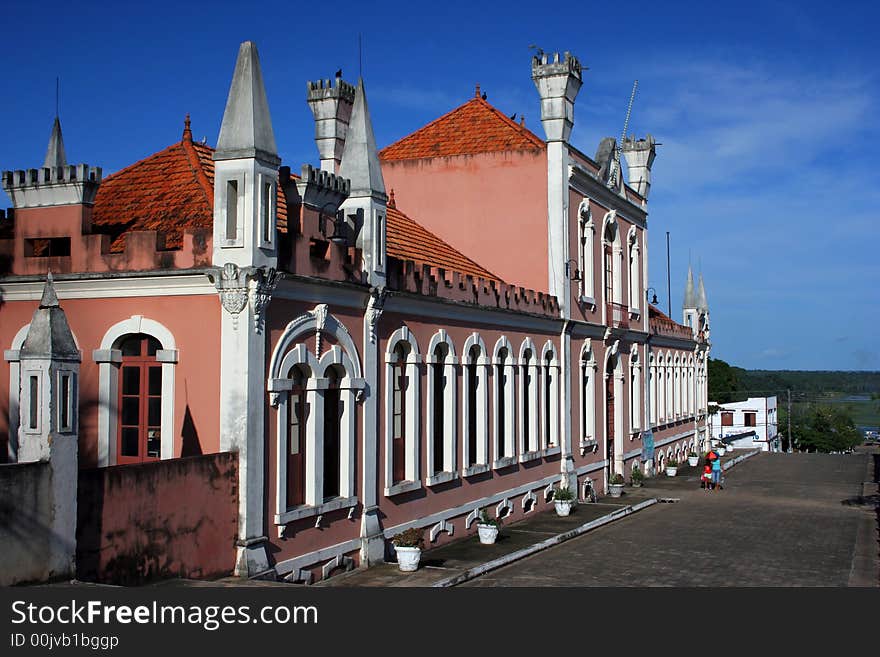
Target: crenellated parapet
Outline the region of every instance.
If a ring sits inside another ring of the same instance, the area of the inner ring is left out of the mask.
[[[12,200],[16,209],[78,204],[93,205],[102,177],[102,167],[91,167],[86,164],[55,167],[43,167],[36,169],[6,171],[2,172],[2,186]]]
[[[406,260],[396,262],[396,266],[389,271],[388,285],[391,290],[405,292],[452,301],[464,302],[486,307],[559,317],[559,306],[556,297],[530,289],[508,284],[500,281],[467,275],[458,272]]]
[[[328,214],[334,214],[338,209],[340,204],[348,197],[350,190],[350,183],[348,179],[338,176],[332,172],[314,168],[310,165],[304,164],[301,171],[301,177],[295,180],[296,189],[299,196],[301,204],[309,208]]]

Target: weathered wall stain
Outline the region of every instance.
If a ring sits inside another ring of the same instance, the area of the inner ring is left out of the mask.
[[[234,565],[238,502],[238,454],[228,452],[141,464],[82,470],[79,476],[77,546],[77,575],[80,580],[132,585],[165,578],[206,578],[231,574]]]

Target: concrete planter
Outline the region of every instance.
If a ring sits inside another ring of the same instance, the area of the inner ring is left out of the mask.
[[[695,467],[698,465],[699,461],[699,457],[697,456],[688,456],[687,461],[688,459],[688,465],[691,467]]]
[[[720,456],[724,456],[726,452],[726,448],[722,447],[718,447],[715,451]]]
[[[556,500],[554,503],[556,512],[558,516],[569,516],[573,502],[574,501],[568,500]]]
[[[609,495],[612,497],[619,497],[622,495],[624,484],[609,484]]]
[[[497,526],[493,525],[477,524],[478,532],[481,545],[482,544],[495,544],[499,530]]]
[[[677,475],[677,466],[668,466],[666,469],[666,473],[668,477],[673,477]]]
[[[417,571],[420,559],[421,549],[417,547],[411,547],[395,546],[395,550],[397,557],[399,570],[405,572]]]

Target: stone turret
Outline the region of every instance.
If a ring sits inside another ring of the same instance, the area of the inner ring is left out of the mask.
[[[682,303],[683,319],[683,323],[691,328],[695,335],[698,329],[698,322],[697,299],[694,286],[694,282],[692,269],[689,265],[686,285]]]
[[[547,142],[548,247],[548,292],[558,298],[563,317],[570,317],[570,280],[565,274],[565,264],[570,259],[569,230],[569,205],[568,172],[569,160],[568,143],[573,125],[573,104],[582,84],[581,66],[578,60],[566,51],[562,57],[556,52],[551,59],[545,53],[532,58],[531,70],[532,78],[541,99],[541,118]]]
[[[8,171],[2,172],[2,186],[12,200],[15,209],[81,204],[87,206],[93,206],[102,177],[102,169],[85,164],[67,165],[59,117],[55,117],[43,165],[40,169]]]
[[[276,263],[276,203],[277,169],[280,164],[256,44],[247,40],[240,47],[214,156],[215,163],[213,264],[222,266],[229,261],[239,267],[268,265],[274,267]]]
[[[648,134],[645,139],[636,140],[634,136],[626,137],[622,146],[622,153],[626,160],[628,171],[629,185],[647,202],[651,184],[651,170],[656,154],[656,142],[653,136]]]
[[[386,220],[387,198],[363,81],[359,79],[338,176],[350,180],[349,198],[341,205],[348,227],[356,232],[356,245],[363,253],[363,267],[367,275],[369,284],[374,287],[384,287],[386,279]]]
[[[351,116],[356,92],[354,87],[337,77],[333,85],[330,79],[307,83],[308,93],[307,100],[315,119],[315,139],[321,161],[321,170],[334,173],[338,172],[343,153],[347,131]]]
[[[50,272],[47,279],[39,306],[34,313],[27,333],[18,355],[20,360],[20,424],[18,436],[18,462],[47,462],[51,470],[50,526],[46,528],[51,534],[47,568],[50,578],[73,575],[76,543],[76,498],[78,467],[78,384],[81,355],[71,332],[64,312],[60,307]]]

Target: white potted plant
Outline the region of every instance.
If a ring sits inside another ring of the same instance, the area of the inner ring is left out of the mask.
[[[497,518],[490,518],[484,508],[477,520],[477,526],[479,538],[481,544],[495,544],[499,532],[500,520]]]
[[[674,458],[669,458],[666,464],[666,472],[667,476],[672,477],[676,476],[677,474],[678,461]]]
[[[716,453],[720,456],[724,456],[726,452],[726,448],[724,444],[720,443],[715,449]]]
[[[625,481],[622,475],[617,473],[610,478],[609,483],[609,495],[612,497],[620,497],[623,491]]]
[[[416,528],[410,528],[393,536],[391,540],[394,546],[400,571],[407,572],[412,572],[417,570],[424,541],[423,537],[424,529]]]
[[[696,452],[690,451],[687,456],[688,465],[691,467],[696,467],[699,462],[699,457]]]
[[[571,508],[574,502],[574,496],[568,487],[562,487],[555,490],[553,498],[556,512],[558,516],[567,516],[570,514]]]

